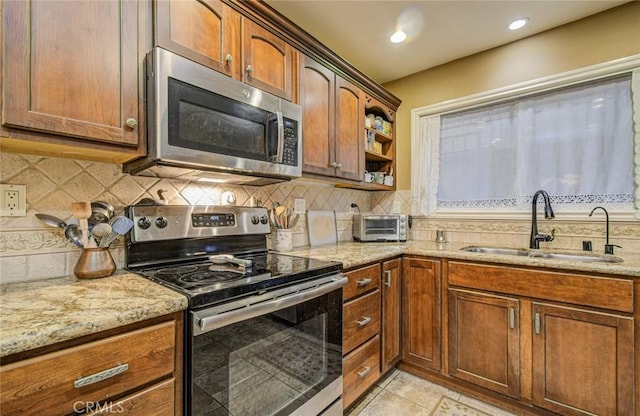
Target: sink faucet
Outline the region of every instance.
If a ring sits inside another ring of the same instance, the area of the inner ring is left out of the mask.
[[[601,206],[597,206],[590,212],[589,217],[591,217],[596,210],[600,209],[605,213],[606,229],[605,255],[606,254],[614,254],[614,247],[618,247],[620,248],[621,247],[617,245],[613,245],[609,243],[609,217],[608,212],[605,208]]]
[[[544,205],[545,218],[550,219],[555,217],[554,213],[551,207],[550,198],[547,192],[543,190],[539,190],[533,195],[532,206],[532,221],[529,247],[532,249],[539,249],[539,245],[540,241],[553,241],[555,232],[555,229],[552,229],[551,235],[538,233],[537,222],[537,200],[540,195],[543,197]]]

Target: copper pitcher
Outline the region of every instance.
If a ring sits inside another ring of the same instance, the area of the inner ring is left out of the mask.
[[[116,265],[109,251],[108,247],[98,247],[94,248],[84,248],[80,257],[74,269],[74,275],[80,279],[91,279],[111,276],[116,271]]]

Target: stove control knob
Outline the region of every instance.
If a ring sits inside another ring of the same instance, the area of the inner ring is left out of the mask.
[[[263,224],[267,224],[268,222],[269,221],[267,216],[266,215],[262,215],[264,216],[261,216],[260,221]]]
[[[258,224],[260,220],[258,216],[256,215],[255,215],[251,217],[251,223],[255,225],[257,225]]]
[[[137,223],[139,228],[147,230],[145,229],[148,229],[150,227],[151,223],[149,219],[145,217],[142,217],[138,219]]]
[[[156,226],[159,228],[165,228],[168,224],[168,222],[166,218],[162,217],[158,217],[155,221]]]

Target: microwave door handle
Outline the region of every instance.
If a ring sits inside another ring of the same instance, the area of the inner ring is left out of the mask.
[[[283,113],[280,111],[276,112],[277,122],[277,132],[278,138],[277,147],[276,162],[280,164],[284,163],[283,162],[284,144],[284,130]]]

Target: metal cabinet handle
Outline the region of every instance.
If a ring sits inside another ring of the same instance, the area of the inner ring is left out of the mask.
[[[128,364],[125,363],[117,366],[94,374],[89,376],[78,378],[74,383],[74,387],[77,388],[83,387],[91,384],[96,383],[126,372],[128,369]]]
[[[252,65],[248,65],[246,69],[246,72],[250,75],[248,76],[252,76],[253,70],[253,69]]]
[[[335,167],[338,168],[342,168],[343,166],[343,164],[341,163],[335,163]]]
[[[357,372],[357,375],[361,378],[363,378],[370,373],[371,369],[371,367],[365,366],[362,371]]]
[[[510,309],[509,307],[509,325],[511,329],[514,329],[515,327],[515,310],[512,306]]]
[[[131,128],[135,128],[138,124],[137,120],[134,118],[127,118],[125,122],[126,125]]]
[[[372,279],[368,278],[364,278],[356,281],[357,287],[364,287],[368,285],[372,282]]]
[[[386,270],[385,272],[384,270],[385,278],[385,286],[390,287],[391,287],[391,281],[392,277],[391,276],[391,272],[390,270]]]
[[[233,62],[233,59],[231,54],[227,54],[225,58],[226,63],[229,65]]]
[[[372,320],[372,318],[368,316],[365,316],[359,320],[356,321],[357,324],[361,327],[363,327],[370,323]]]
[[[541,324],[540,317],[539,313],[535,313],[534,318],[534,326],[535,334],[540,334],[541,330]]]

